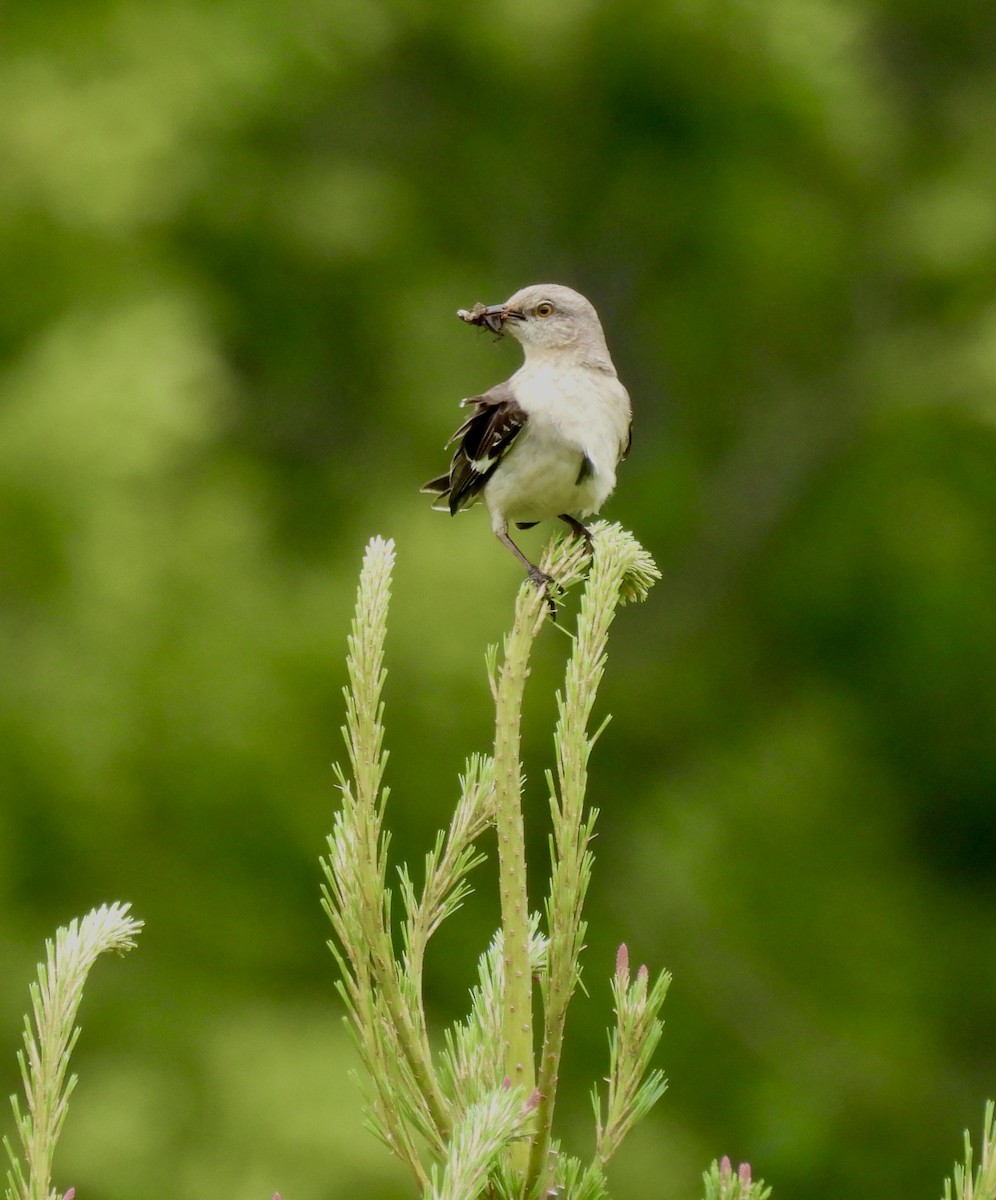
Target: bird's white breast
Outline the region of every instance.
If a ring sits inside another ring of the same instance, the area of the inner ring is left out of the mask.
[[[484,498],[492,515],[510,521],[540,521],[563,513],[585,515],[598,511],[615,487],[615,470],[627,441],[630,419],[630,403],[625,389],[613,374],[580,364],[565,366],[553,357],[527,362],[510,380],[517,401],[527,414],[527,423],[495,474],[485,487]],[[593,469],[578,481],[585,457]]]

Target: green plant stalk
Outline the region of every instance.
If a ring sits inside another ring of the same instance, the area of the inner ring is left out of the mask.
[[[347,725],[345,739],[356,784],[356,803],[361,834],[359,852],[367,860],[358,875],[362,882],[361,924],[367,941],[370,965],[388,1012],[401,1050],[424,1099],[441,1146],[451,1125],[449,1110],[434,1073],[423,1022],[420,1030],[413,1025],[397,976],[396,962],[386,906],[385,847],[381,833],[387,789],[381,789],[385,764],[382,689],[387,674],[382,661],[394,554],[392,542],[373,539],[364,558],[356,614],[349,642],[350,689],[347,698]]]
[[[518,593],[512,631],[506,640],[504,660],[493,687],[496,707],[495,766],[495,816],[498,839],[500,901],[502,918],[504,983],[502,1023],[505,1073],[511,1084],[520,1086],[528,1100],[536,1091],[532,999],[532,976],[529,960],[530,927],[522,802],[522,772],[520,754],[520,733],[523,695],[532,645],[548,614],[545,599],[532,583],[524,583]],[[556,574],[565,584],[576,580],[585,557],[584,545],[554,542],[546,552],[540,568],[550,573],[556,560]],[[512,1146],[512,1165],[526,1175],[532,1155],[528,1141]]]
[[[429,1181],[409,1129],[397,1110],[388,1081],[391,1077],[385,1057],[392,1052],[386,1039],[373,1033],[379,1020],[374,1004],[374,989],[370,978],[369,963],[354,964],[356,978],[350,976],[350,967],[342,951],[329,943],[343,977],[336,986],[353,1016],[352,1035],[370,1078],[371,1098],[368,1102],[371,1112],[376,1114],[376,1121],[371,1127],[381,1126],[378,1132],[387,1145],[412,1172],[423,1192],[428,1188]]]
[[[603,534],[596,534],[595,554],[581,602],[576,637],[566,673],[564,693],[558,696],[558,720],[555,736],[557,756],[557,787],[549,786],[553,821],[551,888],[547,906],[550,940],[544,994],[544,1032],[539,1071],[536,1127],[527,1174],[527,1193],[538,1186],[547,1170],[567,1010],[578,980],[578,964],[586,927],[581,915],[591,875],[591,857],[587,849],[591,839],[597,812],[584,816],[590,754],[600,730],[590,737],[586,732],[605,665],[608,631],[619,605],[623,579],[628,565],[625,555],[598,550]]]
[[[531,582],[522,586],[517,597],[514,626],[505,643],[505,655],[495,684],[496,726],[494,754],[495,772],[495,815],[498,840],[499,878],[504,964],[503,1019],[502,1023],[505,1073],[511,1084],[522,1089],[528,1098],[535,1090],[531,972],[529,962],[529,917],[522,799],[522,774],[520,758],[521,709],[531,647],[547,613],[545,599]],[[524,1143],[513,1146],[513,1165],[524,1171],[528,1160],[528,1147]]]
[[[369,940],[369,950],[372,972],[383,997],[398,1043],[426,1104],[441,1145],[449,1131],[450,1119],[448,1108],[433,1071],[424,1026],[417,1029],[412,1021],[398,981],[390,933],[378,915],[378,896],[369,892],[363,898],[365,913],[363,928]]]

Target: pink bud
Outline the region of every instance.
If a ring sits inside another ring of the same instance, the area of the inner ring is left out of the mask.
[[[728,1156],[724,1155],[720,1161],[720,1172],[722,1176],[729,1176],[732,1172],[731,1162]]]
[[[751,1168],[749,1163],[741,1163],[739,1167],[739,1178],[741,1183],[746,1186],[749,1186],[751,1182]]]
[[[75,1187],[70,1187],[64,1194],[62,1200],[74,1200],[75,1194]]]
[[[624,981],[628,980],[629,972],[629,959],[628,948],[625,943],[621,943],[617,950],[615,971],[617,978]]]
[[[506,1074],[501,1081],[501,1086],[503,1090],[509,1090],[511,1087],[511,1078]]]
[[[541,1094],[538,1088],[535,1088],[528,1098],[525,1107],[528,1112],[536,1108],[539,1104],[541,1098]]]

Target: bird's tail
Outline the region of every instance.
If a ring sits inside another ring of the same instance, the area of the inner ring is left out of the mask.
[[[450,490],[450,477],[448,473],[423,484],[420,489],[420,492],[441,495],[447,494]]]
[[[420,487],[420,492],[432,494],[439,498],[432,505],[433,510],[447,512],[452,511],[449,499],[451,487],[449,473],[431,480]]]

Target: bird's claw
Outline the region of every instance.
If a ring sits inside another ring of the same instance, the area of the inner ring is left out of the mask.
[[[586,550],[590,557],[594,555],[594,536],[591,530],[584,524],[568,514],[561,514],[560,519],[567,524],[571,532],[571,536],[576,539],[582,539],[585,545]]]
[[[552,619],[556,622],[557,610],[554,589],[558,592],[562,590],[553,577],[542,571],[537,567],[532,567],[528,572],[530,580],[544,596],[548,611]]]
[[[580,530],[574,533],[575,538],[579,538],[583,541],[586,552],[590,556],[594,556],[594,537],[591,531],[586,527],[582,526]]]

